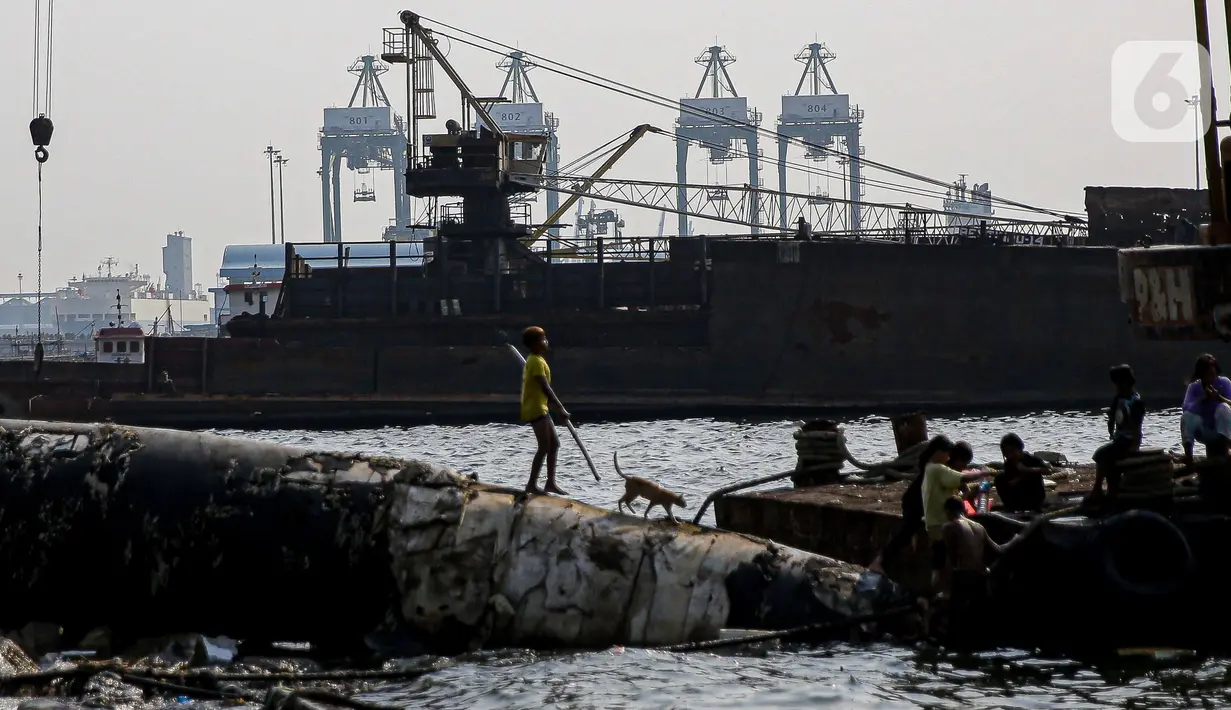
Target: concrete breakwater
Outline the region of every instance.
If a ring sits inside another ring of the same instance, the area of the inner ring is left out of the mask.
[[[450,469],[402,459],[319,452],[216,435],[102,425],[0,420],[0,562],[9,573],[0,582],[0,628],[13,629],[33,621],[58,623],[68,646],[100,626],[121,637],[148,637],[188,630],[248,640],[354,644],[371,632],[406,631],[427,647],[443,650],[502,645],[599,646],[610,644],[655,645],[716,638],[723,627],[775,629],[877,613],[903,604],[903,591],[861,568],[746,536],[692,526],[643,521],[565,499],[537,497],[479,482]]]

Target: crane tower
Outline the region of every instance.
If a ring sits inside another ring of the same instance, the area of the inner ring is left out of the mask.
[[[322,158],[320,173],[322,192],[324,242],[342,242],[342,202],[341,179],[342,162],[362,180],[353,197],[355,202],[376,202],[374,186],[368,183],[373,170],[392,170],[394,221],[384,232],[383,239],[390,241],[410,239],[412,230],[407,227],[410,221],[410,202],[405,183],[407,134],[403,118],[393,112],[389,99],[379,77],[390,68],[371,54],[357,59],[347,70],[358,77],[349,102],[345,108],[326,108],[319,141]]]
[[[499,127],[506,132],[544,136],[548,138],[545,159],[547,175],[543,185],[549,188],[555,186],[556,182],[551,176],[559,173],[559,149],[558,134],[559,120],[550,112],[545,112],[528,74],[535,66],[521,51],[511,51],[495,67],[505,70],[505,77],[496,102],[486,103],[485,107]],[[553,214],[559,206],[560,192],[547,188],[546,195],[547,214]],[[554,238],[560,237],[560,227],[553,227],[547,231]],[[522,195],[518,199],[532,199],[532,195]],[[476,120],[476,130],[482,121]]]
[[[823,44],[814,42],[803,48],[794,58],[805,66],[794,93],[783,96],[777,130],[778,134],[779,208],[779,227],[787,229],[794,215],[788,215],[785,193],[789,192],[786,163],[792,138],[807,142],[804,158],[823,164],[837,151],[835,163],[845,169],[845,199],[849,199],[849,229],[856,233],[861,227],[862,217],[859,203],[865,192],[860,157],[866,152],[860,141],[864,112],[857,105],[851,106],[849,95],[838,92],[827,66],[837,56]],[[815,200],[825,202],[829,194],[817,194]]]
[[[689,144],[695,142],[709,151],[709,163],[716,165],[726,164],[735,159],[731,148],[737,141],[743,141],[748,163],[748,184],[754,188],[759,187],[759,158],[756,129],[761,123],[761,114],[748,108],[748,99],[738,94],[726,68],[737,60],[723,46],[711,46],[694,60],[706,69],[694,97],[681,99],[681,110],[677,125],[677,207],[679,211],[679,235],[689,234],[687,188],[687,163]],[[748,222],[754,225],[760,223],[758,200],[749,200]],[[716,187],[707,195],[710,200],[726,199],[726,191]],[[760,231],[752,227],[753,235]]]

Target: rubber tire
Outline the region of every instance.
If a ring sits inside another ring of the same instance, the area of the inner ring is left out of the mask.
[[[1152,511],[1137,509],[1117,514],[1105,520],[1096,531],[1091,541],[1093,557],[1102,573],[1104,582],[1111,592],[1130,598],[1153,599],[1174,595],[1186,585],[1194,570],[1195,562],[1191,548],[1184,534],[1170,520]],[[1120,568],[1116,548],[1125,544],[1125,538],[1150,538],[1152,545],[1151,554],[1162,546],[1169,561],[1166,566],[1168,570],[1180,569],[1180,574],[1156,581],[1147,582],[1128,580]]]

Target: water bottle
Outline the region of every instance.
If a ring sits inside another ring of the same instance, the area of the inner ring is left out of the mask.
[[[985,514],[989,511],[991,482],[989,478],[985,478],[980,480],[978,488],[978,492],[976,509],[979,514]]]

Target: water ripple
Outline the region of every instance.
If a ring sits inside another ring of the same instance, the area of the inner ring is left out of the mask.
[[[391,686],[365,697],[405,707],[462,710],[565,708],[845,708],[854,710],[891,708],[1072,709],[1231,708],[1231,666],[1226,659],[1199,659],[1168,664],[1038,657],[1029,651],[1011,650],[967,656],[948,655],[926,648],[836,645],[818,648],[797,647],[729,654],[681,654],[618,648],[599,652],[551,654],[512,651],[484,654],[406,685]],[[739,422],[694,419],[677,421],[579,425],[579,430],[604,478],[594,483],[580,454],[564,432],[560,460],[560,482],[580,500],[612,508],[623,487],[610,465],[611,453],[619,450],[624,471],[649,477],[685,494],[694,509],[710,491],[730,483],[793,468],[793,421]],[[306,447],[388,454],[450,465],[488,482],[522,486],[533,454],[533,438],[527,427],[502,424],[453,427],[432,426],[337,432],[278,431],[235,434]],[[936,418],[929,430],[971,442],[978,462],[997,458],[999,437],[1016,430],[1032,449],[1057,451],[1084,462],[1106,438],[1105,420],[1096,412],[1043,412],[1020,415]],[[866,417],[845,423],[852,454],[865,461],[891,458],[895,453],[892,433],[885,417]],[[1146,429],[1146,446],[1178,447],[1178,411],[1151,413]]]

